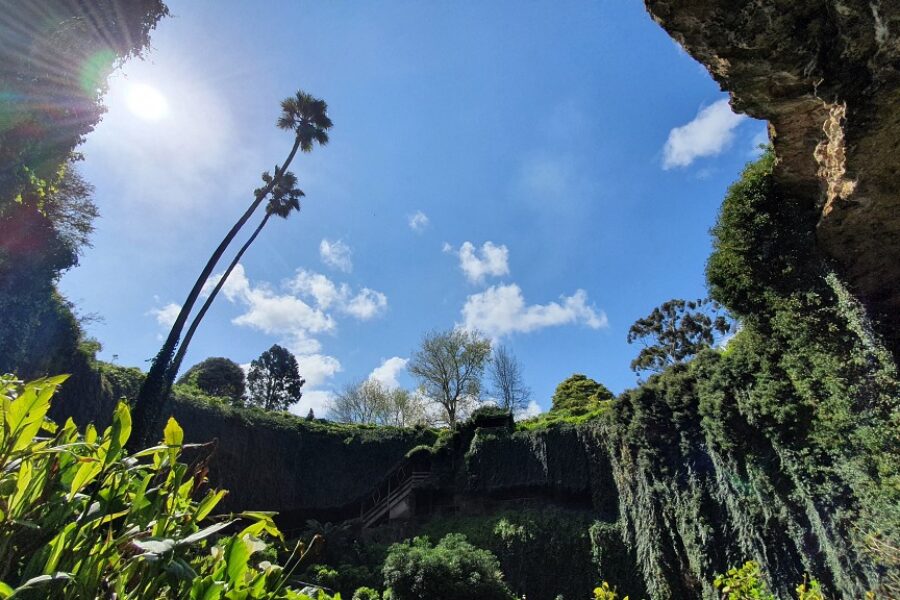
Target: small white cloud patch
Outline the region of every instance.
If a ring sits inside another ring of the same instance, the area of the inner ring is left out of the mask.
[[[152,309],[146,313],[154,316],[159,325],[169,328],[174,324],[181,309],[181,305],[174,303],[170,303],[162,307]]]
[[[399,373],[406,369],[409,359],[396,356],[385,360],[370,373],[368,379],[377,381],[387,388],[395,388],[400,387],[397,377]]]
[[[428,226],[430,221],[427,215],[419,209],[416,212],[408,217],[408,225],[411,230],[417,233],[423,232]]]
[[[687,167],[700,157],[716,156],[725,150],[733,141],[735,134],[734,129],[747,117],[733,113],[727,99],[722,99],[700,110],[694,120],[682,126],[672,129],[664,147],[663,168],[667,170],[676,167]]]
[[[496,245],[490,241],[485,242],[479,251],[471,242],[466,241],[461,246],[458,254],[460,267],[471,283],[481,283],[486,276],[501,276],[509,274],[508,257],[508,248],[504,245]]]
[[[540,406],[535,400],[531,400],[527,406],[516,411],[514,415],[517,420],[523,420],[537,416],[543,412]]]
[[[515,284],[492,286],[483,292],[469,296],[462,310],[464,325],[467,329],[480,331],[491,337],[498,338],[511,333],[525,333],[548,327],[579,323],[583,324],[592,329],[597,329],[607,326],[608,321],[604,312],[588,304],[587,292],[578,289],[572,296],[562,296],[559,302],[552,302],[542,305],[526,305],[521,289]]]
[[[349,300],[342,308],[344,312],[360,320],[368,320],[384,313],[387,307],[387,297],[383,293],[366,288],[363,288],[360,292]]]
[[[302,269],[298,269],[294,277],[286,284],[289,290],[304,297],[312,299],[318,308],[325,310],[331,308],[360,320],[368,320],[381,315],[386,311],[388,303],[386,295],[381,292],[364,287],[354,295],[351,287],[345,283],[338,285],[324,275]]]
[[[320,256],[322,261],[329,267],[348,273],[352,271],[352,251],[349,246],[340,240],[334,241],[323,239],[320,243]]]

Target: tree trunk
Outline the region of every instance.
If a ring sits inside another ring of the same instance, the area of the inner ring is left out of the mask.
[[[187,319],[213,269],[231,242],[246,222],[286,171],[300,146],[300,139],[297,137],[284,165],[277,169],[273,178],[257,195],[255,199],[244,213],[232,227],[209,259],[188,295],[163,345],[154,360],[137,397],[133,412],[133,432],[129,445],[133,448],[139,448],[153,442],[150,438],[160,423],[162,413],[171,388],[170,365]]]
[[[263,219],[253,233],[237,253],[193,320],[172,362],[167,378],[171,383],[177,376],[180,367],[190,343],[199,325],[231,273],[249,247],[255,240],[270,218],[272,213],[267,212]]]

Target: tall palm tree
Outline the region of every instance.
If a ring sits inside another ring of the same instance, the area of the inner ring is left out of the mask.
[[[172,383],[171,364],[187,320],[216,264],[240,230],[283,176],[298,151],[311,152],[315,144],[326,145],[329,139],[328,132],[333,124],[327,114],[327,103],[299,90],[294,96],[287,98],[281,102],[282,113],[276,124],[279,128],[293,131],[295,135],[294,143],[284,163],[276,168],[271,181],[255,192],[253,202],[232,227],[215,250],[193,285],[163,345],[153,361],[135,402],[133,414],[134,430],[130,443],[136,446],[151,442],[150,438],[159,423]]]
[[[291,213],[300,210],[300,198],[305,196],[304,192],[296,187],[297,179],[293,173],[288,171],[283,174],[279,182],[275,184],[271,191],[271,197],[266,207],[265,215],[252,234],[236,254],[223,274],[192,321],[179,347],[170,367],[169,380],[174,381],[189,345],[200,323],[233,270],[269,220],[273,215],[287,220]],[[273,176],[267,171],[262,174],[263,181],[267,185],[273,180]]]

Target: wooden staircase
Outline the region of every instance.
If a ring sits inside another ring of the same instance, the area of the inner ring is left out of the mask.
[[[369,528],[384,521],[400,517],[412,508],[410,502],[413,491],[423,483],[430,475],[429,471],[414,470],[407,464],[402,464],[389,475],[384,482],[373,491],[370,497],[366,498],[361,505],[360,516],[364,528]]]

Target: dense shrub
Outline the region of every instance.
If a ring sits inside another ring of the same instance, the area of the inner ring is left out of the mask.
[[[608,389],[600,383],[582,374],[574,374],[558,385],[553,395],[551,411],[567,410],[574,412],[586,412],[597,409],[603,401],[611,400],[615,397]]]
[[[393,545],[389,550],[383,571],[385,587],[389,590],[391,600],[468,600],[472,598],[483,600],[514,600],[512,594],[502,579],[498,562],[495,556],[489,552],[472,546],[462,534],[449,534],[434,547],[427,537],[418,537],[413,540]]]
[[[238,364],[229,359],[221,357],[212,357],[204,360],[190,368],[178,381],[179,384],[193,385],[206,394],[226,398],[231,404],[239,405],[243,403],[246,387],[244,371]]]

